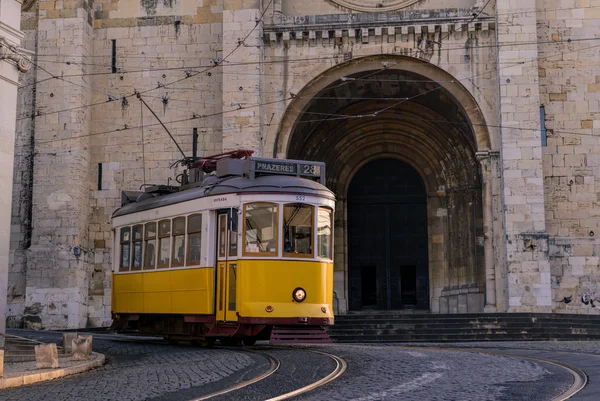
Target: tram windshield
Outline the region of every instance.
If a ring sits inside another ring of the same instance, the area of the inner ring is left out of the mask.
[[[298,256],[311,257],[313,253],[312,251],[313,237],[313,213],[314,207],[312,206],[300,203],[284,205],[284,222],[283,226],[284,236],[284,254],[289,254],[285,256]]]
[[[266,203],[253,203],[245,205],[244,212],[245,222],[244,241],[244,253],[256,253],[267,254],[275,256],[277,252],[278,205]]]

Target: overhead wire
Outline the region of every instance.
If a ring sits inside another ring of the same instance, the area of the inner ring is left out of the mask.
[[[250,108],[287,101],[292,99],[297,96],[290,97],[287,97],[283,99],[256,105],[252,105],[247,107],[241,107],[237,109],[224,111],[202,116],[203,117],[207,117],[229,113],[244,109]],[[548,58],[579,51],[589,50],[599,46],[589,46],[591,47],[562,52],[543,57]],[[515,66],[524,64],[526,62],[519,62],[517,63],[510,64],[495,70],[498,71]],[[122,131],[122,129],[118,129],[116,130],[108,131],[97,133],[88,134],[84,136],[100,135],[106,133]],[[173,123],[192,120],[201,117],[196,115],[195,117],[172,121],[166,123]],[[410,99],[402,99],[401,102],[385,108],[376,113],[380,113],[385,111],[390,108]],[[58,138],[53,140],[42,142],[39,143],[46,143],[56,141],[69,140],[73,138]],[[484,73],[464,78],[461,80],[472,79],[480,75],[488,74],[490,71],[483,72]],[[434,90],[440,89],[442,85],[429,91],[424,92],[416,96],[421,96]],[[310,93],[302,94],[301,97],[310,95]],[[123,129],[133,129],[137,127],[127,127]],[[83,137],[82,135],[75,138]],[[536,61],[540,61],[539,57]],[[436,82],[435,80],[430,82]],[[343,81],[342,84],[346,84]]]
[[[498,69],[491,70],[478,74],[449,81],[433,81],[429,80],[428,82],[435,83],[454,83],[468,80],[472,80],[478,77],[483,76],[489,73],[498,72],[504,69],[524,64],[526,62],[516,62],[504,66]],[[398,98],[399,102],[395,103],[375,113],[380,113],[397,106],[407,101],[413,100],[415,98],[437,90],[443,87],[442,85],[424,92],[411,98]],[[600,47],[600,44],[586,48],[560,52],[556,53],[536,59],[535,61],[538,61],[558,56]],[[305,93],[300,95],[288,97],[280,100],[283,101],[291,100],[296,97],[305,97],[313,94],[317,94],[321,92],[321,89],[314,92]],[[341,83],[344,84],[357,80],[369,81],[370,80],[363,77],[359,78],[354,78]],[[355,118],[368,117],[370,116],[352,116],[336,115],[336,117]],[[380,82],[404,82],[404,80],[383,80]],[[334,89],[342,85],[338,85],[333,87],[328,88],[328,90]],[[383,71],[381,70],[377,70],[373,75]]]
[[[219,65],[223,63],[238,50],[256,29],[262,21],[267,11],[273,3],[274,0],[270,0],[266,7],[265,7],[252,30],[245,36],[243,40],[238,41],[238,45],[224,58],[217,63],[213,66],[205,69],[206,70],[189,74],[185,77],[154,88],[148,89],[140,92],[136,91],[132,94],[126,95],[121,98],[126,99],[130,97],[141,95],[157,89],[161,87],[165,87],[180,82],[184,80],[218,67]],[[78,108],[85,107],[91,107],[91,105],[85,105]],[[39,115],[35,115],[29,118],[34,118]],[[51,114],[57,113],[62,111],[56,111]],[[107,103],[111,101],[109,96]],[[74,110],[77,108],[72,108],[69,110]],[[64,81],[70,83],[70,81]],[[98,103],[97,105],[103,103]],[[46,115],[50,113],[46,113]]]
[[[479,45],[474,45],[445,48],[440,45],[439,50],[444,52],[470,50],[506,47],[525,46],[545,44],[556,44],[571,43],[600,40],[600,37],[586,37],[580,38],[574,37],[570,37],[566,39],[542,41],[514,42],[508,42],[499,44]],[[134,70],[117,70],[117,72],[106,71],[104,72],[94,72],[79,74],[70,74],[62,75],[59,77],[66,78],[92,76],[115,75],[155,72],[176,71],[190,71],[200,68],[206,68],[206,71],[197,71],[192,74],[192,77],[198,73],[206,73],[217,66],[206,66],[196,65],[194,66],[154,68],[141,68]],[[322,56],[321,57],[275,60],[248,62],[243,62],[219,65],[219,67],[232,67],[265,64],[294,63],[299,62],[305,63],[308,62],[338,59],[340,55]],[[57,75],[46,79],[19,86],[21,88],[37,84],[58,77]],[[191,78],[187,76],[179,80],[164,85],[166,86],[171,85],[180,81]],[[234,73],[231,75],[268,75],[264,73],[250,74],[240,74]],[[452,33],[461,32],[457,30],[449,34],[440,40],[443,41],[449,38]],[[38,63],[47,61],[39,59]],[[110,65],[104,65],[103,66],[110,67]],[[226,73],[221,74],[226,76]]]

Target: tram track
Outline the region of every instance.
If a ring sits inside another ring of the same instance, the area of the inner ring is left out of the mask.
[[[511,352],[492,351],[481,349],[469,349],[451,348],[435,347],[401,346],[392,346],[395,348],[410,350],[433,351],[459,352],[468,353],[474,353],[488,355],[510,357],[529,360],[553,365],[569,372],[572,376],[573,382],[566,391],[561,394],[556,396],[548,401],[565,401],[571,399],[584,389],[588,383],[588,375],[582,369],[567,363],[548,358]]]
[[[269,366],[267,370],[257,376],[246,381],[241,382],[222,390],[220,390],[204,396],[190,400],[191,401],[202,401],[207,400],[237,391],[261,381],[266,379],[277,371],[281,365],[281,361],[280,360],[269,355],[261,352],[261,356],[265,357],[269,362]]]
[[[323,378],[313,383],[303,387],[297,390],[272,398],[271,398],[266,401],[280,401],[289,399],[314,390],[327,384],[333,381],[339,377],[344,373],[347,368],[347,364],[344,359],[335,355],[318,351],[310,351],[317,353],[328,356],[336,363],[336,367],[330,374]]]
[[[335,366],[333,370],[328,374],[320,379],[301,387],[270,398],[266,398],[265,401],[279,401],[288,400],[317,389],[339,378],[347,369],[347,362],[342,358],[331,353],[303,348],[280,346],[262,346],[247,348],[224,346],[216,346],[212,347],[216,349],[222,349],[235,352],[245,352],[261,356],[266,359],[269,364],[267,369],[253,378],[237,383],[224,389],[218,390],[206,395],[191,399],[188,401],[203,401],[213,399],[231,394],[264,381],[268,379],[278,371],[282,365],[281,360],[268,352],[276,351],[302,351],[327,357],[334,362]],[[132,335],[116,336],[108,334],[101,334],[96,337],[100,339],[115,341],[167,345],[167,341],[157,337],[138,336]]]
[[[227,347],[217,347],[240,352],[247,352],[262,356],[269,361],[269,368],[257,376],[249,380],[241,382],[221,390],[202,396],[198,398],[194,398],[188,401],[203,401],[213,399],[219,399],[224,395],[232,396],[238,391],[257,385],[267,387],[275,385],[277,388],[277,382],[286,378],[278,378],[275,374],[285,362],[271,354],[275,351],[291,351],[298,352],[297,348],[275,347],[264,348],[259,350],[242,349]],[[260,399],[267,401],[280,401],[292,399],[303,394],[316,390],[325,385],[332,382],[341,376],[347,370],[347,364],[344,359],[336,355],[321,351],[303,349],[303,351],[313,354],[327,357],[333,362],[335,366],[333,370],[323,377],[313,382],[283,393],[275,395],[272,394]],[[268,394],[269,390],[253,389],[255,393],[262,394]],[[264,383],[270,379],[273,383]]]

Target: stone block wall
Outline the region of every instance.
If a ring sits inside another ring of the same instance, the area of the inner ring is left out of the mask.
[[[19,82],[21,86],[18,91],[18,112],[16,124],[15,149],[12,200],[11,233],[9,274],[8,278],[7,323],[8,327],[21,327],[25,304],[26,271],[27,263],[27,250],[31,244],[32,212],[32,188],[34,155],[33,134],[35,127],[34,108],[36,92],[35,84],[36,74],[36,65],[32,65],[31,69],[26,74],[21,74]],[[37,44],[37,11],[28,11],[21,14],[21,28],[25,35],[22,44],[24,49],[35,52]]]
[[[503,172],[503,181],[506,263],[508,286],[508,303],[509,311],[521,312],[536,311],[551,311],[550,267],[547,256],[547,236],[545,224],[541,137],[539,115],[538,49],[535,43],[537,36],[536,1],[520,1],[517,8],[514,1],[496,1],[498,17],[498,43],[500,99],[500,116],[503,127],[501,156]]]
[[[598,194],[600,179],[600,70],[600,48],[595,40],[600,22],[600,4],[596,1],[565,1],[549,0],[544,2],[544,7],[552,11],[538,13],[540,100],[546,112],[547,146],[543,147],[546,224],[550,237],[549,250],[554,311],[569,313],[600,313],[599,311],[579,301],[585,293],[600,299],[600,265],[598,259],[600,255],[600,206]],[[572,297],[573,301],[568,304],[561,302],[566,297]]]
[[[139,190],[143,184],[164,183],[182,171],[169,168],[172,162],[182,156],[157,119],[134,95],[137,91],[167,127],[187,155],[191,157],[193,130],[197,128],[199,155],[219,153],[223,146],[222,88],[224,67],[214,67],[222,52],[222,26],[223,4],[222,0],[184,1],[176,2],[153,2],[39,3],[39,9],[30,11],[26,47],[37,54],[39,68],[22,79],[24,86],[20,92],[20,125],[15,159],[20,169],[15,173],[9,311],[9,324],[36,328],[106,326],[110,324],[112,237],[110,217],[121,202],[121,190]],[[116,49],[115,72],[112,63],[113,42]],[[80,247],[79,261],[75,256],[75,247]]]
[[[78,63],[67,64],[55,63],[37,67],[36,76],[36,110],[44,115],[37,118],[34,136],[35,155],[33,180],[32,189],[32,218],[31,245],[27,252],[27,264],[25,306],[27,312],[23,318],[27,327],[82,327],[86,325],[88,297],[87,285],[90,269],[88,252],[83,252],[80,259],[75,256],[75,248],[89,249],[88,227],[89,223],[90,199],[88,175],[90,153],[89,136],[91,129],[91,109],[75,107],[91,103],[92,78],[85,73],[89,72],[87,65],[91,60],[93,29],[90,23],[89,3],[81,2],[60,4],[52,2],[39,2],[38,38],[43,44],[37,48],[38,59],[56,58],[56,54],[67,54],[78,59]],[[40,322],[40,316],[34,312],[40,309],[45,321]],[[58,112],[70,106],[71,110]]]

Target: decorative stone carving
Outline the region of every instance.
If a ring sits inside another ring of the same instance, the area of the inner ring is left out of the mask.
[[[420,0],[330,0],[335,3],[346,8],[357,11],[368,12],[383,12],[401,9],[409,6],[419,1]]]
[[[2,37],[0,37],[0,60],[9,60],[14,62],[21,73],[25,73],[29,70],[31,66],[31,62],[29,58],[19,53],[19,48],[9,43]]]
[[[434,54],[435,49],[433,45],[439,45],[439,43],[431,40],[426,39],[420,36],[417,41],[417,49],[416,56],[421,59],[428,61],[430,61]]]

